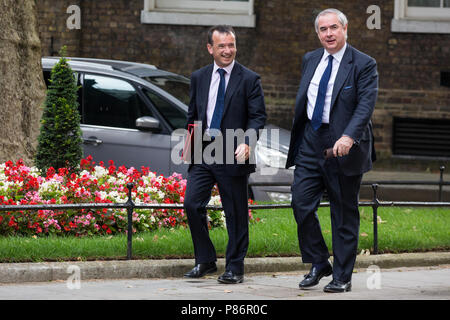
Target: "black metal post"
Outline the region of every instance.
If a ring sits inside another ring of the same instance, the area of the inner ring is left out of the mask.
[[[134,207],[134,203],[132,200],[132,189],[135,185],[133,183],[129,183],[127,184],[128,192],[128,199],[126,203],[127,209],[128,222],[127,243],[127,260],[131,260],[132,258],[132,215]]]
[[[373,243],[374,247],[373,254],[378,254],[378,230],[377,226],[378,220],[377,211],[379,204],[379,202],[377,196],[377,189],[378,185],[376,184],[372,184],[373,193],[374,193],[373,199],[373,203],[372,207],[373,211],[373,234],[374,232],[373,239]]]
[[[445,169],[445,166],[440,166],[440,173],[439,188],[439,192],[438,201],[440,202],[442,201],[442,197],[443,181],[444,183],[443,177],[443,173]]]

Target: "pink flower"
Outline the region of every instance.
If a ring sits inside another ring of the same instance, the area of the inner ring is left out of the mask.
[[[174,173],[168,177],[161,176],[152,171],[147,167],[142,167],[141,171],[121,166],[117,169],[112,161],[109,161],[109,168],[98,169],[91,156],[80,162],[81,173],[70,173],[65,167],[57,170],[51,168],[39,176],[37,169],[28,167],[19,161],[15,164],[11,161],[7,161],[0,168],[0,177],[4,177],[1,185],[8,185],[7,192],[2,194],[0,187],[0,203],[10,205],[21,204],[92,203],[125,202],[128,196],[127,182],[133,182],[135,186],[132,192],[133,199],[139,199],[141,203],[155,203],[162,195],[164,203],[183,203],[186,181],[180,173]],[[91,234],[111,234],[117,232],[127,232],[127,214],[125,209],[92,209],[79,210],[38,210],[34,213],[18,211],[0,213],[0,222],[4,221],[5,232],[12,234],[47,234],[51,232],[57,234],[63,234],[67,233],[79,236]],[[160,227],[187,226],[187,220],[182,210],[168,209],[149,210],[133,214],[133,232],[142,231]],[[101,176],[100,181],[94,177]],[[214,217],[220,215],[210,215]]]

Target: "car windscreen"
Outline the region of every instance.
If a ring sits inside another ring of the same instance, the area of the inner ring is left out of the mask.
[[[190,83],[188,79],[182,77],[170,76],[157,76],[151,77],[147,76],[142,78],[159,87],[173,96],[182,102],[187,105],[189,104],[189,89]]]

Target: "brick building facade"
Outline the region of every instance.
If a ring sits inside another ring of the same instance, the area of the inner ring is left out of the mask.
[[[302,55],[320,45],[314,30],[313,21],[316,14],[327,7],[336,7],[346,13],[349,20],[348,41],[351,45],[375,58],[378,64],[380,92],[373,119],[377,152],[383,158],[389,158],[393,152],[393,118],[437,119],[450,128],[450,88],[447,83],[450,70],[450,33],[417,33],[393,32],[391,25],[397,0],[375,1],[359,1],[254,0],[255,27],[236,27],[237,37],[238,61],[259,73],[262,79],[268,110],[269,121],[289,129],[292,122],[294,101],[300,77]],[[144,0],[87,1],[79,0],[40,0],[38,4],[42,55],[56,55],[61,45],[68,45],[68,56],[120,59],[153,64],[164,69],[189,76],[192,71],[212,61],[206,49],[206,33],[208,26],[141,23],[141,13],[144,8]],[[66,23],[70,13],[65,12],[70,5],[79,5],[81,16],[81,29],[69,29]],[[371,14],[366,9],[375,3],[380,10],[380,28],[369,29],[366,23]],[[450,154],[450,145],[444,143],[442,155]]]

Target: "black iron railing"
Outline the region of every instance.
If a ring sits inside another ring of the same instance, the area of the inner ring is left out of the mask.
[[[128,194],[128,198],[126,202],[122,203],[94,203],[72,204],[53,204],[31,205],[0,205],[0,211],[46,210],[93,209],[113,208],[126,209],[128,222],[127,241],[127,260],[132,259],[132,214],[135,209],[183,209],[183,204],[141,204],[135,204],[132,199],[132,188],[135,186],[131,183],[127,183]],[[442,194],[442,186],[450,184],[449,182],[444,182],[443,177],[443,169],[441,166],[441,174],[439,182],[425,181],[405,181],[401,183],[398,181],[382,181],[371,184],[373,192],[373,200],[369,201],[360,201],[358,206],[367,207],[372,207],[373,213],[373,254],[378,254],[378,207],[390,207],[394,206],[405,207],[450,207],[450,202],[425,202],[403,201],[380,201],[377,194],[378,184],[413,184],[439,185],[439,190]],[[277,204],[254,204],[248,206],[250,210],[291,208],[291,203],[279,203]],[[209,205],[205,208],[208,210],[223,210],[222,206]],[[319,207],[330,207],[330,202],[321,202]]]
[[[445,166],[440,166],[440,173],[439,180],[435,181],[429,180],[430,181],[422,180],[399,180],[391,181],[387,180],[385,181],[381,180],[377,181],[363,181],[361,185],[371,185],[375,184],[382,185],[419,185],[438,186],[438,202],[441,202],[443,198],[443,186],[450,186],[450,181],[444,181],[444,174]]]
[[[444,174],[445,166],[440,166],[440,175],[439,180],[396,180],[392,180],[362,181],[361,185],[371,186],[375,184],[380,185],[417,185],[434,186],[438,186],[438,202],[441,202],[443,198],[443,186],[450,186],[450,181],[444,181]],[[248,185],[255,187],[264,187],[289,186],[293,183],[283,182],[252,182]]]
[[[443,186],[450,186],[450,181],[444,181],[444,174],[445,166],[440,166],[439,181],[413,180],[390,180],[368,181],[364,181],[360,184],[372,186],[373,194],[372,201],[360,201],[358,206],[372,207],[373,213],[373,232],[374,236],[373,243],[373,254],[378,254],[378,208],[381,207],[397,206],[402,207],[450,207],[450,202],[442,202],[443,194]],[[438,202],[427,202],[393,201],[380,201],[377,194],[378,186],[381,185],[419,185],[438,186]],[[274,205],[257,205],[249,206],[253,209],[290,208],[291,204],[278,204]],[[285,182],[274,183],[268,182],[253,182],[250,186],[290,186]],[[330,206],[330,202],[321,202],[319,207],[326,207]]]

